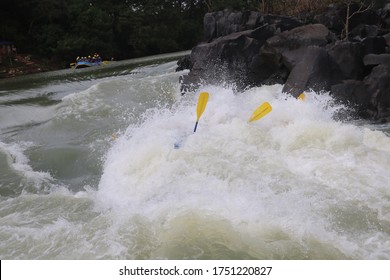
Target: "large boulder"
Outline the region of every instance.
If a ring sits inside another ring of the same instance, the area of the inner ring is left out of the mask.
[[[191,62],[190,55],[186,55],[182,57],[177,61],[178,68],[177,66],[176,71],[180,71],[188,69],[191,69],[192,65]]]
[[[338,35],[340,35],[344,27],[344,23],[346,15],[346,8],[344,5],[340,4],[331,4],[323,14],[318,15],[314,17],[315,22],[322,24],[328,27],[329,30]]]
[[[358,80],[362,79],[364,74],[364,67],[362,58],[364,54],[362,43],[343,41],[337,41],[336,43],[330,46],[328,51],[332,65],[333,78],[334,83],[338,83],[343,80],[349,79],[353,79]]]
[[[390,122],[390,65],[379,65],[374,67],[370,74],[365,77],[363,81],[351,80],[344,80],[342,83],[331,86],[331,94],[339,100],[355,108],[359,116],[359,117],[368,118],[381,122]]]
[[[200,83],[204,80],[211,84],[216,83],[239,80],[238,77],[243,77],[242,83],[247,82],[245,73],[246,73],[252,58],[251,54],[257,53],[260,47],[256,40],[248,36],[250,32],[244,31],[218,38],[210,43],[201,44],[192,49],[190,58],[192,66],[190,73],[182,78],[182,90],[187,91],[192,89],[196,83]]]
[[[243,86],[260,84],[262,79],[268,78],[274,71],[274,69],[267,69],[267,67],[262,67],[264,62],[260,58],[260,48],[265,41],[270,37],[274,35],[276,30],[275,26],[266,25],[255,29],[234,33],[218,38],[209,43],[200,44],[192,49],[190,60],[192,66],[189,74],[181,78],[182,86],[182,91],[191,91],[197,83],[204,81],[211,83],[216,83],[225,82],[236,83],[238,87]]]
[[[379,27],[375,25],[360,24],[357,26],[349,33],[349,37],[356,41],[359,41],[367,37],[377,37],[379,32]]]
[[[292,30],[280,33],[267,40],[262,49],[262,57],[268,61],[271,61],[279,65],[283,64],[288,70],[292,70],[296,64],[300,61],[309,46],[324,46],[331,42],[334,38],[332,34],[328,29],[328,28],[321,24],[311,24],[292,29]]]
[[[274,25],[278,30],[283,31],[290,30],[304,24],[296,18],[276,15],[265,15],[259,12],[251,11],[239,12],[226,9],[225,10],[205,14],[203,22],[204,24],[204,37],[206,42],[210,42],[215,39],[226,35],[247,30],[252,30],[264,25]]]
[[[205,14],[203,22],[204,24],[204,37],[206,42],[211,42],[213,39],[224,36],[234,33],[252,29],[258,27],[263,24],[263,17],[259,13],[255,12],[247,13],[249,12],[237,12],[226,9],[224,10]]]
[[[338,100],[352,108],[354,108],[356,113],[358,117],[369,118],[373,118],[376,114],[376,110],[374,106],[370,103],[371,99],[371,96],[366,86],[363,81],[353,80],[343,80],[342,83],[331,86],[331,94]]]
[[[310,46],[306,49],[304,54],[299,61],[292,70],[283,88],[283,92],[289,93],[296,97],[300,95],[304,91],[308,89],[312,89],[316,91],[326,90],[330,89],[331,74],[331,70],[330,66],[328,53],[324,49],[317,46]]]
[[[341,101],[345,103],[349,103],[353,105],[357,105],[362,108],[366,108],[370,102],[371,97],[363,81],[351,80],[344,80],[342,83],[331,86],[331,94]]]
[[[370,103],[376,110],[375,119],[376,119],[382,122],[390,122],[390,66],[381,64],[373,68],[371,72],[368,76],[363,79],[364,83],[371,95]]]
[[[363,62],[365,66],[375,66],[380,64],[384,64],[390,66],[390,54],[385,53],[383,54],[369,54],[364,56],[363,58]]]
[[[217,37],[216,20],[216,18],[210,13],[206,13],[203,20],[204,36],[205,40],[208,42]]]
[[[383,37],[379,36],[380,37],[367,37],[362,40],[364,54],[378,54],[386,52],[386,41]]]
[[[281,32],[291,30],[300,26],[304,25],[301,21],[297,19],[292,17],[276,15],[269,14],[263,16],[264,20],[263,24],[275,25],[276,28]]]

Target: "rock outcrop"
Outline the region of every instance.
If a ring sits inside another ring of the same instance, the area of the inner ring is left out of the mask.
[[[204,18],[205,42],[193,48],[191,54],[180,64],[190,69],[189,73],[181,77],[182,92],[194,91],[201,83],[216,84],[223,82],[234,83],[238,90],[248,87],[279,83],[284,84],[283,91],[296,96],[306,90],[329,91],[339,100],[356,107],[359,116],[381,122],[390,121],[390,33],[386,33],[390,27],[390,3],[378,11],[368,10],[363,13],[359,13],[350,20],[348,39],[341,40],[347,7],[338,5],[330,6],[324,14],[316,16],[311,24],[304,23],[296,18],[262,14],[258,12],[235,12],[227,10],[213,13],[207,13]]]

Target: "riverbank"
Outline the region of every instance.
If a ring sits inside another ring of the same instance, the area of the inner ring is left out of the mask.
[[[6,63],[0,64],[0,80],[8,80],[5,78],[10,78],[29,75],[30,74],[36,74],[46,72],[52,72],[55,76],[60,69],[60,74],[61,72],[72,69],[68,66],[65,66],[64,63],[50,61],[47,59],[40,59],[28,54],[18,54],[11,63]],[[81,69],[77,69],[77,73],[85,73],[91,71],[103,71],[109,68],[115,68],[127,70],[129,65],[135,66],[136,64],[141,65],[153,61],[160,62],[169,61],[173,59],[179,59],[190,54],[192,50],[186,50],[177,52],[153,55],[145,57],[140,57],[108,62],[101,65],[105,67],[94,67]],[[52,73],[48,74],[52,76]]]
[[[29,74],[44,72],[58,70],[63,69],[63,65],[44,59],[40,59],[33,56],[29,54],[17,54],[12,60],[5,63],[0,64],[0,78],[9,78]]]
[[[9,87],[7,86],[23,83],[35,83],[41,80],[74,79],[80,80],[85,79],[113,76],[120,76],[130,74],[136,67],[140,67],[144,65],[169,62],[173,60],[177,60],[190,54],[190,50],[185,51],[156,55],[116,61],[110,61],[97,67],[91,67],[80,69],[69,68],[61,67],[53,68],[53,70],[45,70],[48,68],[34,69],[33,65],[29,65],[32,72],[23,72],[24,74],[19,72],[15,75],[7,78],[0,78],[0,87]]]

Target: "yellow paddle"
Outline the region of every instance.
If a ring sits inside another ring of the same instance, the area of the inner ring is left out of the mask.
[[[270,112],[271,112],[272,108],[270,104],[267,102],[265,102],[256,109],[251,116],[249,120],[249,122],[251,122],[257,120],[258,120],[263,117]]]
[[[194,129],[194,131],[195,133],[197,128],[198,122],[206,107],[208,101],[209,95],[209,93],[207,92],[204,92],[200,93],[197,106],[197,118],[196,123]]]
[[[194,130],[194,134],[195,133],[197,128],[198,122],[206,107],[208,101],[209,93],[205,92],[201,92],[198,99],[197,110],[197,118]],[[174,148],[178,150],[184,141],[184,136],[182,136],[179,140],[174,143]]]
[[[306,94],[302,93],[296,98],[303,101],[305,100],[305,95]]]

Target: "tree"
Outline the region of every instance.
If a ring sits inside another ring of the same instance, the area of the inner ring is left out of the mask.
[[[360,3],[355,2],[357,1],[349,0],[343,0],[343,2],[346,6],[347,10],[346,15],[344,26],[344,30],[342,32],[342,38],[343,36],[345,41],[349,39],[349,33],[350,21],[355,15],[363,13],[370,9],[373,5],[373,2],[366,6],[366,5],[365,1],[360,1]],[[357,5],[357,8],[352,13],[351,9],[352,5],[355,5],[353,4]]]

